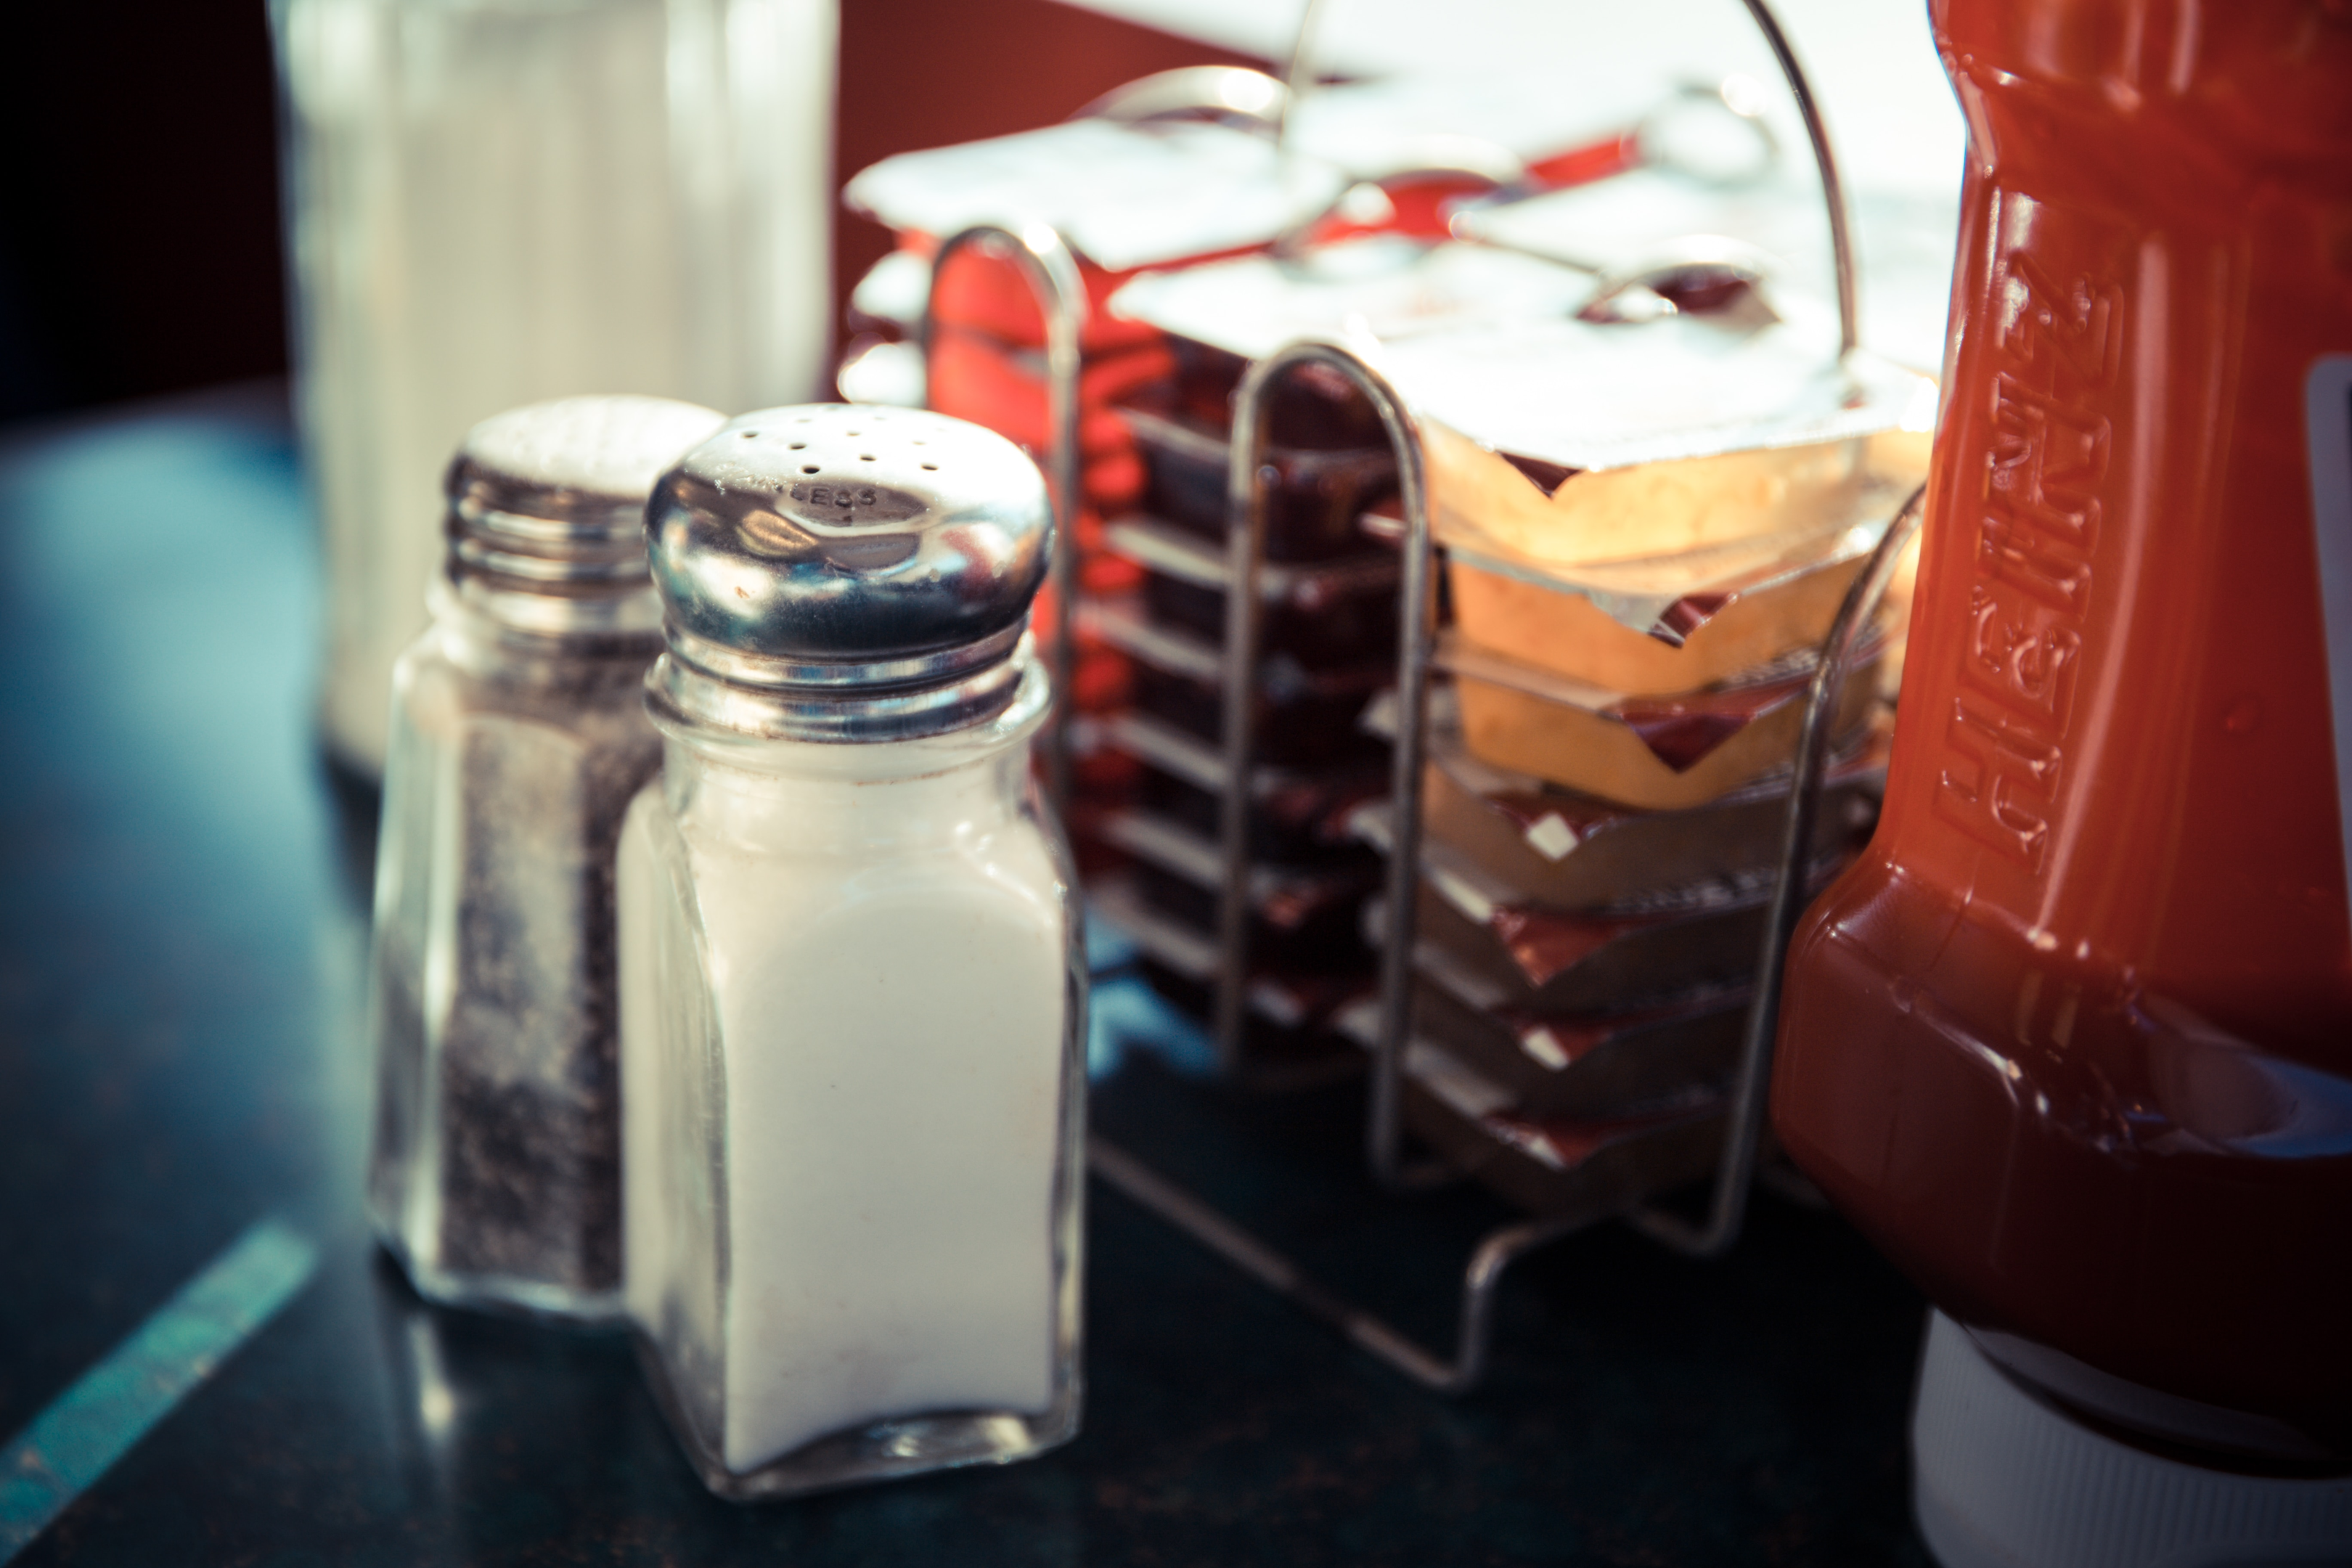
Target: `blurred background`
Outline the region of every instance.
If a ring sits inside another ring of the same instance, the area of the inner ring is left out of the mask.
[[[35,6],[11,20],[21,68],[0,101],[0,422],[285,372],[288,361],[273,77],[263,0],[131,0],[108,7]],[[1297,22],[1293,5],[1242,0],[1113,0],[1086,7],[1048,0],[841,0],[838,110],[833,159],[836,184],[887,155],[1054,122],[1115,86],[1153,71],[1195,63],[1278,64]],[[1694,26],[1664,26],[1656,8],[1503,3],[1437,8],[1406,0],[1332,0],[1319,26],[1325,68],[1348,75],[1508,54],[1524,73],[1530,26],[1557,45],[1564,79],[1597,48],[1638,58],[1706,54],[1726,40],[1753,47],[1734,0],[1672,8]],[[1956,183],[1959,125],[1929,47],[1920,0],[1792,0],[1780,8],[1828,101],[1832,129],[1861,185],[1906,172]],[[890,242],[878,225],[836,211],[833,278],[835,305]]]
[[[37,6],[11,22],[22,68],[0,102],[0,421],[287,372],[287,331],[270,45],[263,0],[133,0],[110,7]],[[1120,83],[1156,70],[1193,63],[1262,63],[1244,52],[1049,0],[844,0],[835,165],[839,181],[887,154],[1051,123]],[[836,221],[834,275],[836,302],[891,242],[879,226],[844,214]]]

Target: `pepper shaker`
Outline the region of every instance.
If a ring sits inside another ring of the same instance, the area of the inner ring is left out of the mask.
[[[661,479],[646,511],[668,647],[647,679],[647,705],[664,736],[664,771],[630,810],[618,861],[627,1306],[659,1398],[705,1482],[719,1495],[749,1500],[1035,1455],[1076,1431],[1085,975],[1072,868],[1061,831],[1032,784],[1028,751],[1052,695],[1025,629],[1052,542],[1045,483],[1018,447],[982,428],[927,412],[834,405],[772,410],[738,417]]]
[[[642,712],[642,679],[660,646],[660,607],[648,581],[642,531],[645,499],[657,475],[725,418],[714,411],[667,399],[598,395],[530,405],[475,426],[447,471],[446,554],[428,630],[396,664],[376,889],[371,1014],[379,1083],[369,1198],[378,1230],[422,1295],[443,1302],[605,1321],[619,1314],[620,1237],[612,876],[614,850],[627,804],[659,766],[660,739]]]

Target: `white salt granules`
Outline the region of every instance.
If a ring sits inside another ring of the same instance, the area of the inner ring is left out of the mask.
[[[1044,1413],[1055,1394],[1057,1167],[1062,1155],[1069,937],[1062,872],[1046,837],[1019,804],[1025,748],[977,759],[971,736],[879,747],[783,745],[793,762],[832,768],[835,777],[733,769],[671,742],[669,798],[649,787],[625,827],[620,868],[629,1303],[632,1318],[700,1343],[677,1362],[710,1369],[706,1386],[671,1391],[712,1425],[725,1468],[741,1475],[826,1435],[929,1412]],[[723,1123],[723,1175],[707,1210],[678,1196],[698,1181],[704,1118]],[[698,984],[688,964],[705,972],[698,1026],[658,1017],[657,996]],[[915,776],[859,779],[881,752]],[[713,1221],[725,1237],[719,1261],[692,1234]],[[665,923],[692,924],[692,941],[664,940]],[[709,1268],[722,1283],[706,1292],[693,1277]]]

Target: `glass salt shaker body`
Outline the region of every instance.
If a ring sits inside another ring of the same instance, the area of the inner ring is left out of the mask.
[[[646,577],[642,529],[644,498],[661,468],[724,420],[717,412],[661,398],[571,398],[515,410],[478,425],[448,469],[447,553],[427,632],[397,661],[376,883],[371,1010],[379,1091],[368,1194],[376,1227],[421,1294],[438,1301],[599,1322],[618,1317],[620,1269],[617,1077],[611,879],[614,847],[627,804],[659,766],[660,739],[643,714],[642,677],[659,648],[659,607]]]
[[[835,406],[773,410],[740,417],[661,481],[646,515],[670,646],[648,680],[648,705],[666,739],[663,774],[632,807],[618,859],[627,1306],[659,1398],[704,1480],[719,1495],[751,1500],[1034,1455],[1074,1436],[1077,1424],[1086,978],[1073,870],[1062,831],[1031,784],[1028,747],[1052,697],[1024,630],[1051,538],[1042,479],[1019,448],[989,432],[926,412]]]

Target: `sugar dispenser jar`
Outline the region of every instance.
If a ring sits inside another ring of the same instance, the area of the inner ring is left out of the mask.
[[[396,664],[376,889],[371,1009],[379,1090],[369,1198],[378,1230],[421,1293],[435,1300],[594,1321],[617,1315],[620,1260],[612,864],[624,811],[659,763],[659,738],[642,712],[642,676],[659,648],[660,608],[647,578],[641,520],[647,489],[668,463],[724,421],[714,410],[647,396],[590,396],[532,405],[489,418],[473,428],[447,471],[446,556],[427,631]]]
[[[430,506],[440,465],[471,424],[503,409],[561,395],[624,387],[739,409],[808,395],[824,381],[829,298],[837,0],[268,0],[278,70],[287,273],[292,294],[296,408],[325,567],[321,737],[341,768],[373,780],[385,765],[384,696],[394,658],[422,632],[436,552],[410,523]]]
[[[1085,984],[1073,874],[1062,832],[1033,788],[1028,748],[1052,701],[1025,624],[1053,543],[1045,483],[1016,446],[981,427],[925,412],[830,405],[741,416],[664,476],[646,509],[650,552],[669,646],[647,680],[647,704],[665,738],[662,776],[630,808],[618,865],[627,1308],[664,1407],[706,1483],[722,1496],[750,1500],[1038,1454],[1076,1431]]]

